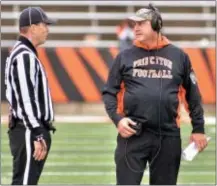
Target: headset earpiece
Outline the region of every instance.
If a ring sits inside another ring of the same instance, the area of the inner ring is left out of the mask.
[[[159,32],[161,30],[162,26],[162,20],[161,16],[158,12],[154,12],[153,15],[153,17],[151,21],[152,27],[154,31]]]
[[[160,32],[161,28],[162,28],[163,24],[162,18],[157,8],[155,7],[150,3],[148,6],[148,9],[152,10],[152,16],[151,25],[153,30],[157,32]]]

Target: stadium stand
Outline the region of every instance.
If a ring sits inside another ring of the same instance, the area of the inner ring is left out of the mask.
[[[116,33],[117,25],[126,18],[131,15],[137,10],[148,5],[149,1],[51,1],[1,1],[1,55],[1,68],[4,69],[5,63],[5,59],[8,54],[8,49],[13,45],[18,33],[18,24],[17,20],[21,11],[28,6],[40,6],[49,14],[47,15],[59,21],[56,25],[50,27],[50,34],[47,41],[38,51],[43,64],[46,69],[53,99],[57,103],[67,103],[73,101],[82,102],[101,103],[101,89],[106,80],[108,72],[114,58],[118,52],[118,43]],[[216,82],[215,63],[215,1],[154,1],[153,2],[161,11],[164,22],[164,28],[163,33],[175,44],[183,48],[189,54],[198,79],[204,103],[209,104],[215,103],[215,86]],[[4,87],[1,90],[1,99],[5,101],[5,96]],[[4,71],[1,75],[1,84],[4,85]]]
[[[61,46],[70,46],[77,47],[91,45],[98,47],[106,47],[117,46],[117,42],[115,32],[116,26],[124,19],[132,14],[136,10],[147,5],[149,1],[51,1],[1,1],[1,32],[2,34],[1,43],[3,47],[9,47],[16,38],[18,29],[17,26],[17,19],[21,10],[29,6],[41,6],[46,12],[47,10],[49,16],[58,20],[58,23],[54,26],[50,27],[50,35],[49,40],[44,46],[48,47]],[[153,3],[161,10],[164,21],[164,28],[163,33],[178,45],[182,47],[215,47],[215,1],[187,1],[183,2],[179,1],[157,1]],[[84,39],[89,34],[97,35],[98,40],[95,42],[85,42]]]

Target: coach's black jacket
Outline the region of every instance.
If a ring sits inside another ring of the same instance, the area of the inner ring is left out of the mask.
[[[178,112],[180,108],[181,95],[185,95],[186,107],[192,120],[193,129],[192,133],[204,133],[204,124],[203,109],[201,103],[201,98],[195,75],[192,69],[191,63],[187,54],[177,47],[169,43],[166,37],[163,36],[158,42],[158,47],[152,46],[154,47],[148,49],[143,45],[138,42],[135,42],[133,47],[118,54],[111,68],[107,82],[102,92],[106,110],[109,116],[116,125],[124,117],[128,117],[137,122],[141,122],[145,128],[159,134],[159,123],[162,134],[178,136],[180,135],[179,122],[179,116]]]

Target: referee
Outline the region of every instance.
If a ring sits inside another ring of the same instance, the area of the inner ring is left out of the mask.
[[[13,170],[12,185],[36,185],[39,179],[51,145],[51,141],[50,130],[56,131],[52,124],[54,118],[53,107],[47,79],[45,71],[38,57],[36,47],[46,42],[48,34],[48,25],[54,23],[54,21],[48,18],[44,11],[39,7],[30,7],[23,10],[19,19],[19,26],[20,36],[12,49],[8,58],[7,57],[5,72],[6,96],[10,105],[9,124],[9,132],[8,130],[11,151],[13,158]]]

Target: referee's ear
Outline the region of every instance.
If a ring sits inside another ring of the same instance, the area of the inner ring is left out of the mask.
[[[19,30],[21,34],[27,34],[30,28],[29,26],[22,26],[24,27],[19,27]]]

